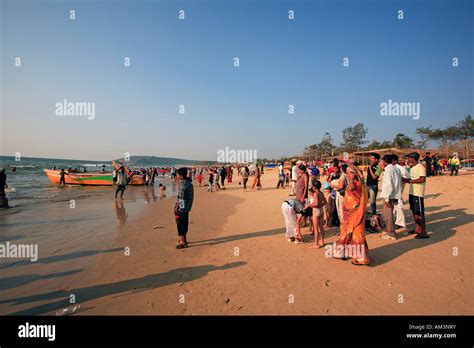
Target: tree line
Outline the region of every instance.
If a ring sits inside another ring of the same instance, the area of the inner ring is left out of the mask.
[[[419,139],[414,139],[402,133],[396,134],[393,139],[380,141],[374,140],[369,143],[366,139],[368,130],[363,123],[358,123],[354,126],[348,127],[342,130],[342,137],[343,141],[338,145],[336,145],[330,133],[326,132],[320,142],[305,147],[303,153],[303,157],[313,160],[314,159],[318,160],[334,156],[340,155],[346,152],[351,153],[358,151],[367,151],[388,148],[397,148],[401,149],[414,148],[422,150],[426,148],[429,143],[433,142],[437,144],[439,149],[445,152],[448,151],[451,145],[459,145],[458,147],[462,149],[461,157],[468,158],[474,135],[474,121],[471,115],[467,115],[464,119],[446,128],[420,127],[416,129],[416,133]],[[287,161],[297,156],[286,158],[281,158],[277,161]],[[261,159],[258,161],[269,162],[275,160]]]

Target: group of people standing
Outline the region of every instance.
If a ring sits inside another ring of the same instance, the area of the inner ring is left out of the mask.
[[[222,166],[220,167],[212,167],[208,168],[208,192],[216,192],[222,189],[226,189],[225,188],[226,177],[228,183],[232,183],[232,181],[234,170],[233,166]],[[201,186],[202,180],[202,169],[198,176],[199,186]]]
[[[425,163],[426,173],[426,177],[432,176],[443,175],[448,174],[452,176],[458,175],[459,168],[461,163],[457,153],[456,152],[446,158],[441,158],[438,153],[432,154],[430,152],[426,152],[423,158],[423,162]]]
[[[146,186],[150,185],[153,186],[155,181],[155,178],[161,173],[163,177],[168,170],[164,169],[160,169],[156,167],[152,167],[148,168],[139,168],[141,169],[130,170],[128,174],[131,181],[135,175],[139,175],[141,176],[143,180],[143,184]]]
[[[289,242],[293,241],[298,244],[303,242],[300,225],[306,218],[310,226],[310,233],[314,235],[314,248],[320,248],[324,247],[325,228],[330,224],[328,213],[330,209],[337,213],[341,222],[340,229],[338,247],[334,252],[334,257],[343,259],[345,255],[345,249],[347,245],[358,246],[363,252],[351,261],[356,265],[368,265],[370,261],[367,244],[365,240],[365,207],[367,200],[367,191],[362,171],[353,164],[347,164],[344,168],[344,174],[338,176],[339,162],[335,160],[328,176],[328,180],[333,179],[324,186],[324,192],[321,190],[323,186],[320,180],[320,171],[310,170],[302,163],[294,163],[290,171],[297,174],[291,177],[293,181],[296,176],[290,197],[294,194],[295,198],[286,200],[281,204],[286,226],[286,235]],[[337,199],[331,199],[331,191],[337,188],[339,192],[343,191],[344,199],[339,205],[339,211]],[[336,208],[330,208],[331,202]]]
[[[406,155],[407,166],[400,165],[398,155],[388,154],[382,157],[376,153],[371,154],[366,176],[357,163],[341,162],[336,158],[329,167],[322,170],[327,179],[324,185],[320,182],[320,171],[315,164],[308,168],[302,161],[292,162],[291,173],[291,195],[296,197],[284,201],[281,206],[285,222],[288,241],[298,244],[303,242],[300,226],[307,221],[310,229],[310,234],[314,234],[314,248],[323,248],[325,229],[333,225],[339,226],[339,240],[333,256],[337,258],[346,258],[348,246],[364,252],[351,256],[353,265],[369,265],[370,261],[367,242],[365,238],[366,220],[379,217],[383,229],[382,238],[393,241],[397,238],[396,229],[406,227],[402,196],[405,184],[410,184],[409,202],[415,223],[415,229],[408,231],[409,234],[416,234],[416,239],[430,238],[425,229],[424,196],[426,181],[426,163],[420,160],[420,155],[416,152]],[[377,214],[376,195],[383,199],[383,214]],[[277,188],[281,186],[280,182],[286,177],[282,162],[279,167],[279,182]],[[379,191],[379,180],[382,176],[380,194]],[[370,213],[366,212],[369,201]]]
[[[227,178],[227,183],[232,183],[235,168],[231,165],[225,165],[227,166],[216,167],[212,167],[208,168],[208,192],[215,192],[225,188],[225,183]],[[244,190],[246,190],[248,181],[252,176],[253,178],[252,189],[257,188],[257,190],[262,189],[261,178],[262,173],[263,175],[263,165],[258,165],[250,166],[246,165],[242,165],[237,167],[237,175],[239,176],[239,180],[238,184],[242,186]],[[202,174],[200,178],[198,175],[199,184],[201,187]]]
[[[414,151],[406,156],[408,164],[407,166],[400,165],[398,156],[393,154],[386,154],[380,161],[380,155],[375,153],[370,156],[370,161],[367,171],[367,183],[369,190],[371,215],[376,215],[376,200],[378,192],[378,184],[379,178],[383,171],[382,187],[379,196],[383,201],[383,213],[385,229],[382,238],[391,240],[395,240],[397,236],[395,232],[396,228],[402,228],[406,227],[405,217],[403,209],[404,202],[402,196],[404,189],[406,183],[410,184],[409,200],[410,208],[413,214],[416,228],[407,233],[416,234],[416,239],[424,239],[429,238],[425,228],[424,207],[424,197],[427,173],[427,164],[419,162],[421,156]]]
[[[253,180],[251,188],[254,189],[256,186],[257,190],[261,190],[262,188],[261,180],[261,176],[264,172],[264,168],[263,164],[257,164],[252,166],[244,165],[238,167],[238,175],[240,176],[239,185],[242,185],[244,192],[247,188],[247,184],[249,179],[253,176]]]

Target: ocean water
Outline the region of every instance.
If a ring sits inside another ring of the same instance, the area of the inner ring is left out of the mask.
[[[6,191],[10,206],[15,207],[29,206],[46,202],[57,202],[85,198],[92,196],[109,196],[113,198],[114,194],[114,187],[74,186],[58,187],[50,182],[43,169],[51,169],[54,165],[58,169],[77,168],[81,170],[85,167],[87,167],[88,172],[101,171],[102,165],[106,165],[106,171],[113,171],[112,163],[93,161],[35,158],[22,158],[17,162],[14,157],[0,156],[0,168],[4,168],[7,175],[7,181],[8,187]],[[159,196],[158,188],[159,182],[168,187],[166,192],[167,196],[173,196],[176,192],[176,186],[170,179],[168,175],[163,178],[160,174],[155,180],[155,186],[147,188],[143,187],[128,186],[127,190],[134,190],[134,196],[142,197],[146,201],[148,196],[153,200],[156,194]],[[12,168],[16,168],[15,172]]]

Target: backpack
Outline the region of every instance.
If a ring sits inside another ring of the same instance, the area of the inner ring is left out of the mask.
[[[366,230],[376,233],[383,231],[385,227],[385,223],[381,215],[379,214],[375,214],[373,215],[369,213],[366,217],[366,218],[365,224]]]

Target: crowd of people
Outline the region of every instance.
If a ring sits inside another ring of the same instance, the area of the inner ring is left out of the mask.
[[[406,227],[403,196],[404,186],[409,183],[409,203],[416,227],[407,233],[416,235],[416,240],[429,238],[425,227],[424,198],[426,179],[429,175],[440,175],[440,170],[427,160],[437,156],[430,157],[429,152],[422,160],[417,152],[406,155],[406,162],[399,161],[398,155],[388,153],[382,157],[377,153],[371,154],[365,175],[357,162],[341,161],[335,159],[330,163],[296,161],[291,163],[291,167],[286,170],[283,162],[279,164],[278,171],[278,179],[277,188],[284,188],[291,184],[290,197],[283,202],[281,206],[286,228],[286,236],[289,242],[303,243],[301,227],[309,226],[310,235],[314,235],[314,248],[320,248],[324,246],[325,229],[338,225],[339,240],[332,255],[337,258],[346,258],[348,246],[364,252],[351,256],[353,265],[370,265],[370,259],[365,234],[366,228],[376,232],[382,232],[381,237],[387,240],[397,240],[396,230]],[[382,199],[382,212],[377,212],[377,196]],[[379,181],[381,177],[381,188],[379,193]],[[433,169],[429,173],[427,168]]]
[[[405,184],[410,184],[409,202],[416,226],[414,230],[407,232],[415,234],[417,239],[429,238],[425,228],[424,213],[424,193],[426,181],[428,164],[426,157],[421,161],[418,153],[409,154],[406,158],[407,163],[399,163],[398,155],[386,154],[382,159],[378,153],[372,153],[365,175],[357,162],[341,161],[335,159],[329,163],[321,163],[297,161],[292,163],[290,168],[286,168],[284,163],[279,163],[277,189],[290,187],[290,197],[282,203],[282,210],[285,222],[288,241],[299,244],[304,242],[301,228],[309,227],[310,234],[314,235],[314,248],[321,248],[325,246],[325,230],[334,226],[338,227],[339,240],[333,257],[344,259],[348,255],[345,249],[348,245],[357,247],[364,252],[351,256],[352,263],[358,265],[369,265],[370,259],[365,234],[368,220],[370,228],[371,221],[383,231],[381,238],[394,241],[397,237],[396,229],[406,227],[402,195]],[[261,189],[261,177],[263,170],[261,165],[218,166],[185,168],[170,168],[170,177],[180,183],[175,208],[175,215],[179,238],[177,249],[187,248],[187,232],[194,191],[192,181],[197,177],[198,185],[202,187],[204,174],[208,177],[208,192],[215,192],[225,189],[226,182],[231,184],[236,169],[240,184],[246,191],[249,178],[253,177],[252,188]],[[116,195],[122,195],[130,179],[122,166],[117,172],[116,179],[117,188]],[[152,185],[157,172],[152,169],[139,171],[144,178],[147,185]],[[377,195],[383,200],[381,214],[377,212]],[[379,193],[379,178],[381,178],[381,188]]]
[[[315,236],[313,247],[318,249],[325,246],[325,231],[333,226],[338,227],[339,240],[333,257],[345,259],[347,255],[345,246],[358,246],[364,253],[351,256],[353,265],[368,265],[370,261],[365,234],[366,229],[377,232],[382,232],[381,237],[387,240],[397,240],[397,229],[406,227],[404,208],[403,193],[405,185],[409,184],[409,204],[415,223],[415,228],[407,232],[416,235],[416,240],[429,238],[425,227],[424,194],[427,177],[448,174],[457,176],[460,162],[456,153],[446,158],[440,158],[437,153],[433,154],[426,152],[422,159],[416,151],[406,156],[405,161],[400,161],[396,154],[387,154],[382,157],[375,152],[370,155],[364,174],[359,163],[336,159],[330,162],[314,162],[293,161],[288,168],[282,161],[278,166],[278,178],[276,189],[290,189],[289,197],[281,205],[286,227],[286,236],[289,242],[299,244],[304,242],[302,228],[309,227],[310,234]],[[128,184],[132,182],[134,176],[142,176],[144,186],[153,186],[157,176],[169,173],[169,177],[179,184],[176,203],[174,210],[179,238],[177,248],[182,249],[188,246],[186,237],[189,223],[189,213],[193,204],[194,192],[192,181],[197,179],[198,185],[202,187],[205,173],[208,178],[208,192],[216,192],[225,189],[225,183],[232,183],[235,170],[239,178],[238,184],[247,191],[248,180],[253,178],[251,189],[262,190],[261,177],[265,167],[261,164],[253,164],[189,167],[156,167],[131,169],[121,166],[113,172],[113,180],[116,187],[115,198],[122,198]],[[0,173],[0,198],[5,198],[6,175],[3,169]],[[65,185],[65,177],[74,169],[61,169],[59,185]],[[382,212],[377,212],[377,197],[382,198]],[[164,198],[166,187],[160,182],[160,198]]]
[[[208,192],[216,192],[225,188],[226,178],[228,183],[232,183],[234,172],[234,168],[231,166],[214,166],[206,168],[200,168],[198,178],[199,186],[203,185],[202,184],[203,173],[207,170],[208,178]]]
[[[457,153],[454,153],[450,156],[443,158],[437,153],[431,154],[430,152],[426,152],[423,158],[423,162],[425,163],[427,177],[431,176],[444,175],[448,174],[452,176],[458,175],[459,168],[461,163]]]

